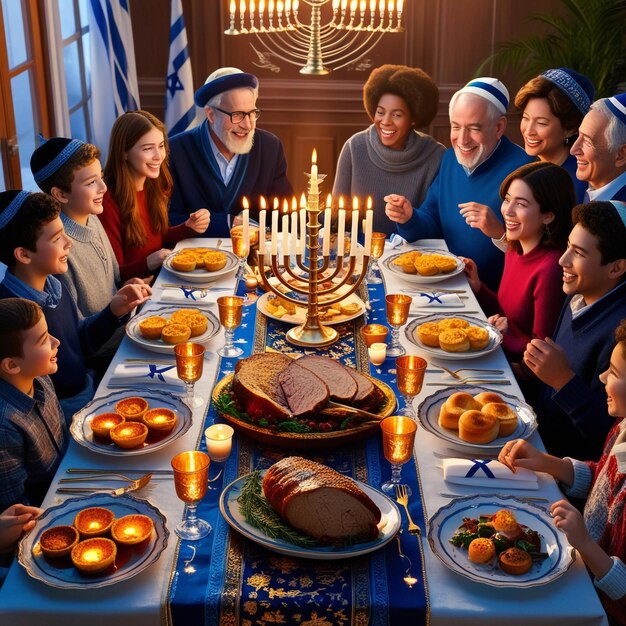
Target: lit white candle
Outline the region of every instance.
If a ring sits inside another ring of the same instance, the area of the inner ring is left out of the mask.
[[[337,256],[344,256],[345,225],[345,221],[346,213],[344,207],[344,200],[342,195],[339,199],[338,220],[337,247]]]
[[[228,425],[224,424],[214,424],[205,430],[205,434],[207,450],[208,455],[212,461],[221,462],[227,460],[231,452],[234,429]]]
[[[331,206],[332,202],[332,198],[331,194],[328,194],[326,202],[326,207],[324,215],[324,225],[323,244],[323,248],[322,252],[323,256],[328,256],[330,252],[330,235],[332,215],[332,211]]]
[[[278,232],[278,219],[279,215],[278,206],[278,199],[274,198],[274,204],[272,214],[271,241],[271,252],[272,256],[277,256]]]
[[[369,256],[371,251],[372,230],[373,224],[373,219],[372,200],[371,196],[368,196],[367,201],[367,205],[365,224],[364,251],[365,256]]]
[[[261,254],[265,254],[266,238],[265,230],[266,226],[266,200],[262,195],[260,198],[260,205],[261,209],[259,213],[259,250]]]
[[[235,17],[234,16],[236,11],[236,4],[234,0],[231,0],[229,7],[230,17],[231,19]]]
[[[300,199],[300,239],[298,243],[298,247],[297,254],[303,255],[306,244],[307,231],[306,226],[307,221],[306,208],[307,204],[305,194],[303,193]]]
[[[289,254],[288,248],[289,244],[289,207],[288,200],[284,198],[283,203],[282,230],[281,231],[281,254],[284,256]]]
[[[385,343],[374,343],[368,347],[368,353],[370,361],[375,365],[381,365],[385,360],[386,356],[387,344]]]
[[[318,194],[318,169],[316,161],[317,161],[317,153],[314,147],[312,154],[312,162],[310,178],[310,194]]]
[[[298,208],[296,196],[292,197],[291,214],[291,236],[289,250],[289,255],[297,254],[298,246],[297,236],[298,228]]]
[[[243,226],[242,233],[244,242],[247,250],[250,250],[249,229],[249,203],[247,197],[243,196],[242,201],[243,211],[242,219],[243,217]]]
[[[359,211],[359,201],[357,197],[354,197],[353,200],[352,212],[351,231],[351,239],[350,256],[356,257],[357,250]]]

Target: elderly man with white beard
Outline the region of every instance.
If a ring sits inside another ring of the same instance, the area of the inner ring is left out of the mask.
[[[419,208],[413,208],[408,200],[402,196],[391,194],[385,198],[387,216],[397,223],[398,234],[408,241],[427,238],[444,238],[451,253],[474,258],[482,280],[493,290],[497,289],[503,269],[503,254],[482,232],[498,239],[504,231],[500,215],[491,209],[501,205],[499,193],[500,185],[509,173],[521,166],[535,160],[504,136],[509,95],[503,83],[493,77],[476,78],[453,95],[449,106],[451,147],[444,154],[438,175],[430,186],[424,201]]]
[[[277,136],[255,127],[261,111],[256,105],[258,94],[258,77],[235,68],[220,68],[210,75],[203,86],[195,92],[196,106],[204,107],[206,119],[200,126],[170,138],[170,169],[174,184],[170,205],[170,224],[177,224],[186,221],[190,214],[200,208],[207,208],[211,214],[211,222],[204,236],[220,237],[229,235],[229,218],[240,212],[243,195],[250,199],[253,216],[260,196],[271,197],[291,197],[293,191],[286,174],[286,162],[283,147]]]

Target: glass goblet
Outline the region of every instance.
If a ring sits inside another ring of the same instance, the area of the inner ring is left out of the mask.
[[[203,398],[194,395],[195,383],[202,377],[205,348],[203,345],[191,342],[174,345],[174,350],[178,376],[185,384],[186,390],[185,403],[192,408],[198,408],[204,404]]]
[[[225,329],[225,343],[223,347],[218,350],[218,354],[223,357],[230,358],[237,357],[243,354],[243,350],[233,344],[233,337],[235,329],[241,324],[244,300],[244,298],[237,296],[220,296],[217,300],[220,322]]]
[[[245,266],[252,246],[258,244],[259,238],[259,225],[255,222],[249,219],[248,233],[248,237],[244,237],[244,232],[243,219],[241,213],[233,219],[230,231],[233,253],[238,257],[239,261],[238,270],[236,275],[236,279],[241,280],[245,279]]]
[[[187,540],[198,540],[208,535],[213,530],[209,523],[197,517],[196,511],[198,504],[206,494],[208,486],[208,476],[210,461],[209,457],[204,453],[199,451],[187,451],[176,455],[171,462],[174,473],[174,481],[177,497],[186,504],[186,512],[183,520],[175,527],[175,531],[178,536]]]
[[[368,283],[378,284],[383,282],[380,273],[380,269],[378,265],[378,259],[383,255],[386,237],[386,233],[377,232],[373,232],[371,236],[371,250],[367,273],[364,280]]]
[[[390,480],[381,485],[381,490],[390,497],[395,498],[396,487],[401,485],[406,487],[409,496],[412,492],[410,486],[401,484],[401,473],[402,465],[412,457],[417,425],[415,421],[408,417],[401,415],[396,415],[388,417],[381,421],[381,427],[383,439],[383,452],[386,460],[390,462],[392,471]]]
[[[401,327],[407,322],[410,307],[412,300],[411,296],[400,294],[388,294],[386,297],[386,310],[387,320],[392,329],[391,336],[391,344],[387,350],[387,357],[396,357],[406,354],[406,349],[399,343],[399,332]]]
[[[413,406],[413,400],[421,391],[423,384],[427,361],[419,356],[407,355],[396,358],[397,385],[400,392],[405,400],[406,406],[398,412],[415,420],[416,416]]]

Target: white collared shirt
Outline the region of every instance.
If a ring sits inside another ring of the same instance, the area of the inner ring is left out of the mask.
[[[207,126],[207,130],[212,151],[218,165],[222,179],[227,186],[230,181],[238,161],[239,154],[235,154],[229,162],[226,158],[219,150],[213,139],[208,124]]]
[[[586,193],[588,196],[590,201],[606,201],[611,200],[616,193],[624,186],[626,185],[626,172],[624,172],[602,187],[595,189],[589,187]]]

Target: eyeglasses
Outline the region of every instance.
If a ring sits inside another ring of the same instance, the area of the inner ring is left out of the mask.
[[[236,124],[241,123],[247,115],[251,121],[256,121],[260,116],[263,110],[256,108],[246,112],[240,111],[229,112],[218,107],[211,107],[230,117],[231,123]]]

